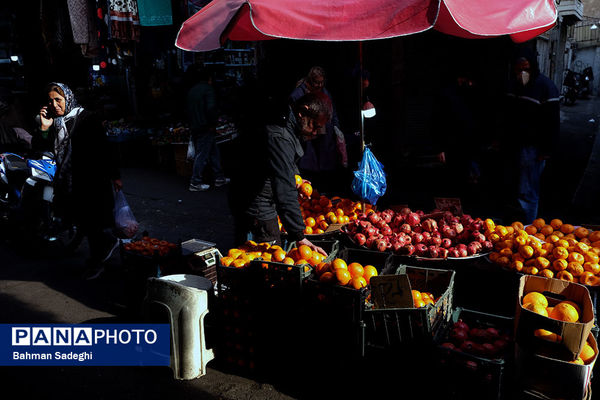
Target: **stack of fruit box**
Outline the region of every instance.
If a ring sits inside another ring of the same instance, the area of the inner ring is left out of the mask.
[[[514,327],[514,318],[457,307],[452,314],[452,318],[446,326],[438,331],[434,339],[439,360],[437,364],[440,372],[439,376],[445,380],[444,384],[454,393],[458,396],[477,392],[482,398],[499,399],[507,398],[505,392],[509,370],[513,363],[513,343],[512,338]],[[492,356],[485,353],[485,346],[480,350],[474,348],[469,350],[466,341],[460,347],[454,338],[453,329],[459,321],[467,325],[470,332],[477,330],[487,333],[487,329],[493,329],[496,334],[490,338],[484,335],[483,339],[490,342],[498,338],[506,345],[500,345],[497,350]],[[449,343],[457,347],[448,346]]]
[[[128,305],[134,308],[140,307],[146,293],[146,289],[147,279],[151,277],[157,277],[184,272],[184,263],[180,244],[172,248],[165,254],[161,254],[157,251],[153,251],[149,250],[143,253],[134,249],[130,249],[130,243],[135,243],[141,241],[123,240],[119,240],[119,247],[121,263],[123,270],[123,279],[128,289],[126,293]],[[142,237],[148,237],[148,233],[144,232]],[[150,240],[157,240],[155,237]]]
[[[375,350],[401,349],[416,344],[428,345],[432,343],[435,335],[451,318],[453,306],[455,271],[402,265],[395,265],[389,272],[399,276],[403,281],[397,293],[400,306],[388,306],[381,302],[384,306],[377,307],[377,299],[373,299],[372,307],[364,311],[364,319],[366,326],[366,345]],[[413,305],[412,289],[422,292],[429,292],[437,296],[435,304],[431,304],[418,308]]]
[[[223,266],[218,258],[217,263],[217,301],[215,307],[211,312],[215,314],[216,324],[216,359],[225,369],[252,375],[262,373],[267,362],[262,356],[261,335],[263,328],[262,322],[260,319],[263,303],[256,293],[258,278],[249,264],[240,268]]]
[[[314,327],[314,334],[322,335],[325,331],[327,337],[336,338],[335,346],[324,343],[327,347],[324,351],[342,357],[356,357],[360,358],[365,355],[364,336],[365,325],[364,320],[364,314],[367,299],[370,294],[370,286],[358,289],[333,283],[322,282],[313,274],[306,280],[303,291],[303,302],[305,306],[305,314],[310,322],[307,326]],[[336,256],[349,264],[356,261],[362,265],[373,265],[379,273],[392,267],[391,257],[390,253],[367,250],[362,250],[340,246],[340,249]]]
[[[550,399],[582,399],[589,395],[592,371],[598,354],[597,342],[591,331],[594,324],[594,311],[589,292],[585,286],[561,280],[525,275],[520,278],[515,318],[515,374],[517,386],[523,390],[542,393]],[[522,304],[523,295],[533,291],[545,294],[551,307],[563,300],[573,301],[581,307],[580,322],[567,322],[549,318],[524,308]],[[584,366],[571,362],[579,356],[587,341],[596,353],[593,360]],[[540,328],[559,335],[563,340],[551,342],[538,337],[533,333]]]

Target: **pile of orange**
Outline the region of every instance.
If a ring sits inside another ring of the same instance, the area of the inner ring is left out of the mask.
[[[253,241],[248,241],[238,248],[233,248],[229,250],[226,256],[222,257],[220,261],[222,266],[239,268],[247,266],[254,259],[260,259],[264,261],[284,263],[290,265],[303,265],[308,264],[314,267],[324,260],[326,256],[314,251],[308,245],[303,245],[293,248],[288,252],[278,245],[267,243],[257,243]],[[311,270],[307,266],[306,271]]]
[[[554,319],[567,322],[580,322],[581,307],[573,301],[567,300],[559,302],[553,306],[550,306],[547,297],[541,293],[536,291],[532,291],[523,296],[521,303],[522,307],[538,314]]]
[[[548,298],[539,292],[533,291],[526,294],[522,300],[522,307],[546,317],[568,322],[579,322],[581,313],[581,309],[579,305],[573,301],[567,300],[559,302],[553,306],[549,306]],[[574,360],[569,362],[582,365],[591,363],[595,356],[595,352],[588,341],[584,346],[580,355]],[[560,335],[544,329],[536,329],[533,334],[539,338],[552,342],[560,343],[563,339]]]
[[[296,183],[298,187],[298,198],[300,205],[302,215],[305,225],[304,234],[323,234],[331,224],[344,224],[357,219],[362,209],[362,203],[335,196],[330,199],[326,196],[320,194],[309,183],[304,181],[299,175],[295,175]],[[365,208],[370,209],[373,207],[369,204],[365,204]],[[279,221],[279,228],[283,231],[281,221]]]
[[[253,260],[259,258],[268,261],[281,261],[287,256],[286,252],[278,245],[273,245],[269,243],[259,243],[249,240],[243,245],[237,248],[233,248],[228,251],[227,255],[221,258],[220,262],[222,266],[241,268],[246,266]]]
[[[429,304],[435,305],[437,301],[433,295],[429,292],[421,292],[417,290],[412,290],[413,303],[415,308],[418,308],[425,307]]]
[[[576,230],[572,225],[564,224],[558,219],[552,220],[550,225],[546,225],[543,219],[537,218],[532,225],[525,227],[519,222],[515,222],[508,226],[496,225],[490,220],[486,220],[486,236],[494,245],[494,250],[489,256],[491,261],[505,268],[528,274],[560,279],[592,286],[600,286],[600,246],[595,246],[599,240],[591,241],[600,238],[600,231],[592,232],[584,228]],[[573,228],[573,232],[566,234],[560,230],[549,232],[553,226],[568,232]],[[542,239],[542,231],[549,234]],[[539,233],[533,234],[534,230],[540,229]]]
[[[177,244],[147,236],[145,236],[140,240],[130,242],[123,245],[124,250],[130,252],[137,253],[144,256],[151,256],[155,255],[164,256],[168,255],[171,251],[177,248]]]
[[[371,277],[378,275],[377,269],[371,265],[365,265],[355,262],[348,263],[344,260],[340,258],[336,258],[331,262],[320,262],[315,268],[315,273],[321,282],[341,285],[351,287],[357,290],[366,287],[370,282]]]
[[[552,236],[568,239],[571,238],[586,244],[589,246],[600,248],[600,231],[592,231],[584,227],[575,227],[574,225],[565,223],[559,219],[552,219],[549,224],[542,218],[537,218],[532,223],[532,224],[524,228],[527,233],[536,237],[541,240],[546,241],[550,240]]]

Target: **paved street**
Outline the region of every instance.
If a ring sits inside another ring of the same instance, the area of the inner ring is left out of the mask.
[[[15,388],[23,398],[42,398],[137,399],[179,398],[210,399],[266,399],[317,398],[344,393],[351,398],[357,398],[360,392],[370,392],[370,379],[378,379],[367,371],[354,371],[354,375],[340,374],[344,369],[340,365],[338,371],[326,370],[332,365],[317,359],[297,360],[297,366],[303,366],[302,375],[276,381],[249,378],[229,373],[211,362],[207,376],[190,381],[175,381],[169,368],[105,368],[93,367],[1,368],[5,393]],[[106,271],[98,280],[88,281],[82,279],[84,261],[87,251],[85,242],[74,255],[64,256],[15,249],[5,243],[0,246],[0,299],[3,305],[0,311],[0,323],[44,323],[135,322],[137,317],[129,306],[131,288],[124,276],[118,252],[108,261]],[[187,191],[188,179],[170,172],[154,168],[129,166],[122,169],[125,193],[140,224],[140,232],[146,231],[151,236],[175,242],[195,238],[214,242],[221,251],[226,251],[232,244],[232,220],[226,202],[227,187],[211,188],[208,192],[192,193]],[[581,219],[586,211],[595,213],[587,215],[589,222],[596,222],[600,216],[596,209],[570,206],[577,186],[589,187],[590,179],[598,184],[597,176],[590,171],[582,181],[590,153],[593,149],[592,163],[597,161],[599,147],[596,133],[600,120],[600,100],[579,100],[574,107],[564,107],[561,116],[563,127],[562,147],[564,151],[548,169],[542,213],[559,216],[564,212]],[[552,177],[562,177],[561,190],[554,190]],[[403,365],[402,373],[420,364],[413,360],[408,368],[406,360],[398,363]],[[306,338],[308,344],[331,338]],[[379,386],[391,388],[394,381],[389,377],[388,384]],[[396,371],[391,364],[387,370],[392,375]],[[590,197],[581,191],[577,196]],[[424,390],[414,392],[424,394]]]

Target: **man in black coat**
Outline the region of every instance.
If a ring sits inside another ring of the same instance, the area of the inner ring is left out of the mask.
[[[232,177],[232,186],[230,192],[230,206],[235,219],[235,235],[236,245],[242,244],[249,238],[257,242],[275,241],[281,243],[281,238],[277,217],[278,215],[290,241],[296,241],[298,245],[306,244],[324,254],[323,250],[315,246],[304,237],[305,225],[301,214],[295,177],[298,172],[298,160],[303,156],[302,141],[313,139],[317,133],[329,120],[329,109],[320,96],[309,93],[297,100],[290,108],[288,116],[279,123],[268,124],[260,134],[245,137],[240,144],[241,150],[239,168]]]

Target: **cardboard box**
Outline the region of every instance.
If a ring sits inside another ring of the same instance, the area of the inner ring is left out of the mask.
[[[590,334],[587,339],[596,353],[594,360],[589,365],[581,365],[553,358],[548,355],[536,354],[527,350],[522,346],[515,344],[515,370],[519,388],[528,392],[538,393],[546,399],[575,399],[579,400],[591,395],[591,381],[592,371],[598,356],[598,347],[596,339]]]
[[[529,275],[523,275],[519,282],[518,295],[515,316],[515,338],[521,347],[533,352],[540,348],[545,348],[549,342],[534,336],[535,329],[545,329],[561,336],[563,342],[554,344],[557,351],[562,350],[570,360],[575,360],[580,353],[594,325],[594,310],[589,291],[585,286],[578,284],[556,279],[552,279]],[[563,300],[572,300],[581,306],[580,322],[565,322],[546,317],[523,308],[521,303],[524,295],[533,291],[543,293],[548,299],[550,307]]]

